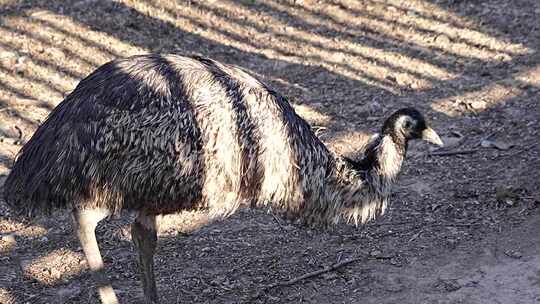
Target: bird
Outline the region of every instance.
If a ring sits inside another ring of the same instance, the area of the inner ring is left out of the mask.
[[[18,213],[31,218],[59,209],[72,213],[73,226],[87,260],[102,303],[118,303],[118,299],[106,275],[95,232],[97,224],[104,219],[129,212],[137,214],[130,231],[137,253],[145,303],[159,303],[154,271],[154,256],[157,240],[156,216],[191,210],[209,213],[212,219],[226,218],[240,208],[266,208],[289,219],[295,219],[306,225],[331,226],[339,223],[362,224],[385,212],[391,192],[405,157],[409,141],[419,139],[441,146],[443,142],[416,108],[401,108],[385,119],[379,134],[372,139],[361,158],[348,158],[334,153],[316,136],[307,122],[298,115],[285,97],[240,67],[197,55],[151,53],[112,60],[99,67],[79,82],[75,89],[58,104],[19,152],[5,183],[4,197],[10,207]]]

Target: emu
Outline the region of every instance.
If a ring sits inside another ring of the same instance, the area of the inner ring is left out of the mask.
[[[102,303],[119,303],[106,274],[95,234],[96,225],[105,218],[126,211],[137,212],[137,217],[132,226],[132,239],[139,252],[139,262],[146,303],[158,303],[158,296],[155,283],[153,257],[157,241],[156,216],[188,210],[201,210],[216,218],[226,217],[242,206],[266,207],[289,218],[296,219],[310,225],[332,225],[340,222],[363,223],[385,212],[391,188],[405,157],[409,140],[422,139],[441,146],[443,142],[417,109],[409,108],[398,110],[385,121],[379,135],[371,141],[361,159],[355,160],[335,155],[317,138],[306,121],[299,117],[286,99],[280,94],[239,68],[202,57],[173,54],[149,54],[111,61],[103,65],[88,76],[59,104],[20,151],[5,184],[5,200],[16,211],[30,217],[60,208],[67,209],[73,214],[74,226],[96,283]]]

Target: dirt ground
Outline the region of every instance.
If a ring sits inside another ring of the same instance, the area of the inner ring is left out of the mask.
[[[368,135],[377,131],[385,116],[403,106],[414,106],[425,112],[448,145],[440,151],[421,143],[412,145],[388,214],[360,228],[340,226],[328,231],[295,226],[260,210],[244,210],[221,222],[207,223],[203,215],[191,213],[162,217],[156,264],[161,303],[540,303],[540,105],[540,2],[536,0],[466,0],[235,1],[175,2],[162,0],[134,1],[32,1],[0,0],[0,186],[6,177],[15,154],[52,109],[86,74],[111,59],[151,51],[197,53],[244,67],[282,92],[329,146],[348,155],[360,150]],[[0,303],[98,303],[97,297],[80,247],[72,233],[69,215],[62,212],[27,224],[14,217],[0,199]],[[113,284],[124,303],[142,303],[142,295],[127,218],[110,220],[98,227],[98,237]],[[358,261],[291,284],[290,280],[349,259]]]

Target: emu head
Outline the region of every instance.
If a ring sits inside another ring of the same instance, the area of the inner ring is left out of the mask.
[[[343,216],[348,222],[364,223],[385,212],[392,185],[399,172],[407,150],[407,145],[410,140],[421,139],[437,145],[442,146],[443,142],[434,130],[430,128],[422,114],[414,108],[404,108],[393,113],[383,124],[381,136],[377,136],[368,146],[363,158],[358,161],[345,158],[353,170],[357,172],[364,172],[361,176],[365,183],[353,184],[364,188],[367,182],[370,186],[367,192],[360,191],[353,187],[349,193],[353,194],[345,200]]]
[[[439,146],[443,146],[443,142],[435,131],[429,127],[423,115],[415,108],[404,108],[397,111],[388,118],[385,122],[382,129],[383,135],[390,135],[395,143],[404,145],[406,147],[409,140],[421,139]]]

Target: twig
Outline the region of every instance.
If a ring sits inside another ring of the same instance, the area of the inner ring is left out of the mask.
[[[410,243],[418,238],[424,231],[423,227],[419,232],[412,236],[408,241],[408,243]]]
[[[400,221],[392,222],[376,223],[376,222],[371,224],[367,224],[366,226],[373,227],[383,226],[392,225],[400,225],[416,223],[419,221],[414,221],[410,220],[412,221]]]
[[[482,223],[444,223],[440,224],[435,224],[431,226],[433,226],[453,227],[469,227],[473,226],[482,225]]]
[[[19,138],[17,139],[21,140],[24,136],[24,133],[20,127],[16,125],[14,127],[18,132],[19,133],[18,136]]]
[[[275,221],[278,225],[280,229],[282,232],[286,232],[286,230],[282,225],[278,218],[272,213],[270,213]]]
[[[8,111],[17,109],[18,108],[22,108],[26,106],[7,106],[9,107],[5,107],[1,109],[0,108],[0,112]]]
[[[475,153],[479,151],[479,149],[471,149],[467,150],[461,150],[449,151],[433,152],[428,154],[428,156],[449,156],[456,155],[471,154]]]
[[[21,105],[7,106],[0,109],[0,112],[9,111],[13,111],[19,109],[24,109],[32,105],[28,105],[24,104],[26,105]]]
[[[526,152],[531,149],[537,146],[537,144],[536,143],[529,146],[514,152],[506,155],[503,155],[502,158],[504,158],[518,155],[519,154]]]
[[[357,257],[358,258],[353,258],[342,261],[329,266],[327,266],[322,269],[313,272],[307,273],[301,276],[292,279],[287,281],[274,283],[266,286],[264,289],[265,290],[271,289],[280,286],[289,286],[294,284],[302,280],[320,275],[337,269],[347,265],[364,259]]]

